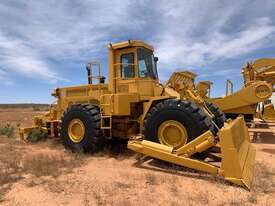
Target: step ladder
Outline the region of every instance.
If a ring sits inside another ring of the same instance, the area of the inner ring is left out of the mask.
[[[110,115],[102,115],[102,112],[101,115],[101,125],[100,125],[102,130],[104,131],[104,134],[107,139],[110,139],[112,136],[112,116]]]
[[[100,126],[101,128],[104,132],[105,138],[110,139],[112,136],[112,113],[111,104],[109,103],[102,103],[102,98],[104,98],[104,96],[103,94],[100,98],[100,118],[101,124]],[[109,107],[111,111],[109,114],[104,114],[104,108],[108,107],[107,108]],[[110,98],[109,102],[111,102],[112,101],[113,95],[110,95],[109,98]]]

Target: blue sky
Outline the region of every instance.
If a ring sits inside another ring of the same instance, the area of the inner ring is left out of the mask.
[[[177,70],[191,70],[198,74],[198,80],[210,80],[215,82],[211,93],[215,96],[223,95],[225,91],[225,80],[230,79],[234,81],[236,89],[241,87],[242,83],[241,68],[246,62],[262,57],[275,57],[275,0],[269,0],[181,0],[177,1],[153,0],[141,0],[137,1],[117,0],[109,1],[83,0],[79,1],[67,0],[49,0],[45,1],[27,0],[0,1],[0,103],[12,103],[25,102],[50,103],[54,99],[49,95],[55,87],[61,87],[86,83],[86,76],[85,63],[91,60],[100,61],[105,74],[107,74],[107,50],[106,45],[110,42],[116,42],[131,39],[140,39],[152,44],[159,59],[159,75],[162,81],[167,79],[172,72]]]

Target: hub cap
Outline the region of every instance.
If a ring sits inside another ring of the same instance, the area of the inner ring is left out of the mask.
[[[83,123],[80,119],[72,119],[70,123],[69,124],[68,129],[68,133],[69,137],[73,142],[77,143],[81,142],[84,137],[85,131],[85,127]]]
[[[178,148],[186,144],[187,142],[188,136],[187,132],[185,128],[180,122],[173,120],[167,120],[162,123],[158,129],[158,136],[160,143],[165,145],[175,147],[173,148]]]

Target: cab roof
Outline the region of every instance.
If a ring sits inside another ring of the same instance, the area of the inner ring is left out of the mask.
[[[115,43],[112,44],[112,43],[109,44],[109,48],[116,49],[120,49],[130,47],[144,47],[150,50],[154,51],[154,50],[153,46],[150,45],[141,40],[129,40],[127,41],[126,41]]]

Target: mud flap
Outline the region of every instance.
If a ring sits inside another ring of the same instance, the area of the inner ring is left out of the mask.
[[[219,131],[218,135],[220,139],[221,155],[222,159],[221,166],[221,172],[225,179],[238,185],[246,187],[250,189],[253,176],[254,167],[256,150],[250,141],[249,133],[245,124],[243,117],[239,117],[232,122],[226,125]]]

